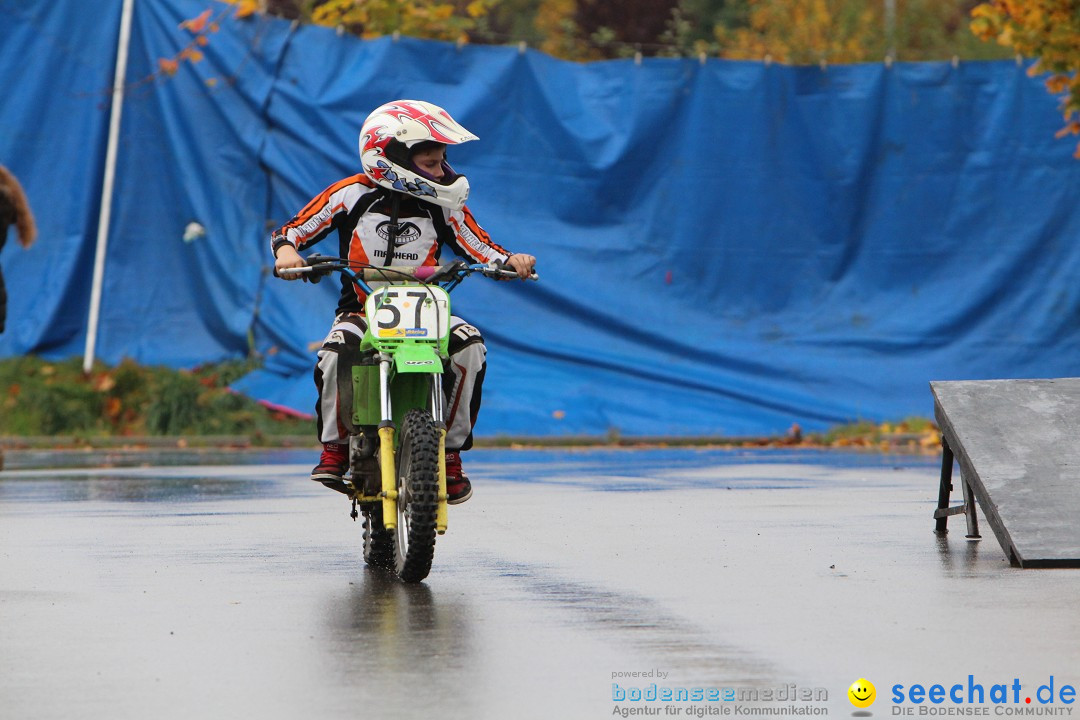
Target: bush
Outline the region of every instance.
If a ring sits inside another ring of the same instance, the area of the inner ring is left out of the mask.
[[[98,362],[89,374],[83,374],[80,358],[51,362],[32,356],[0,360],[0,435],[19,436],[52,435],[108,436],[113,435],[257,435],[309,434],[312,430],[311,420],[274,414],[251,399],[228,390],[228,385],[257,366],[253,361],[236,361],[204,366],[191,371],[139,366],[128,359],[111,368]]]

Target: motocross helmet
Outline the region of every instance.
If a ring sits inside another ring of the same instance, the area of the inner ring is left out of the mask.
[[[438,180],[417,168],[410,159],[418,146],[431,147],[431,143],[454,145],[478,139],[455,121],[444,109],[430,103],[414,100],[398,100],[383,105],[373,111],[364,122],[359,139],[359,148],[363,170],[368,177],[382,187],[411,195],[421,200],[454,210],[462,209],[469,194],[469,184],[465,176],[455,173],[448,163],[442,162],[443,177]]]

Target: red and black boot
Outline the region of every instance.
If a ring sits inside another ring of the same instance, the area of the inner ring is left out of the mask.
[[[447,503],[451,505],[463,503],[471,497],[472,493],[471,483],[464,474],[461,463],[460,453],[456,451],[446,451],[445,456],[446,462],[447,492],[448,496]]]
[[[344,482],[344,477],[349,468],[348,445],[343,443],[323,443],[323,449],[319,464],[312,470],[311,479],[320,482],[330,488],[343,492],[349,492]]]

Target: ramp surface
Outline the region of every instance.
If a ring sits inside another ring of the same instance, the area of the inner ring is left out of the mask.
[[[963,481],[969,484],[986,519],[1011,562],[1022,567],[1080,567],[1080,378],[931,382],[937,421],[961,468]]]

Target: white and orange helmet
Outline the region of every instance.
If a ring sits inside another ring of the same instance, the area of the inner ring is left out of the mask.
[[[443,165],[444,177],[438,180],[418,169],[411,161],[411,156],[417,145],[432,142],[447,145],[455,145],[478,139],[458,123],[442,108],[427,102],[414,100],[397,100],[381,106],[373,111],[364,122],[359,139],[359,149],[364,173],[380,186],[414,196],[421,200],[457,211],[464,205],[469,193],[469,184],[465,176],[459,175],[444,161]]]

